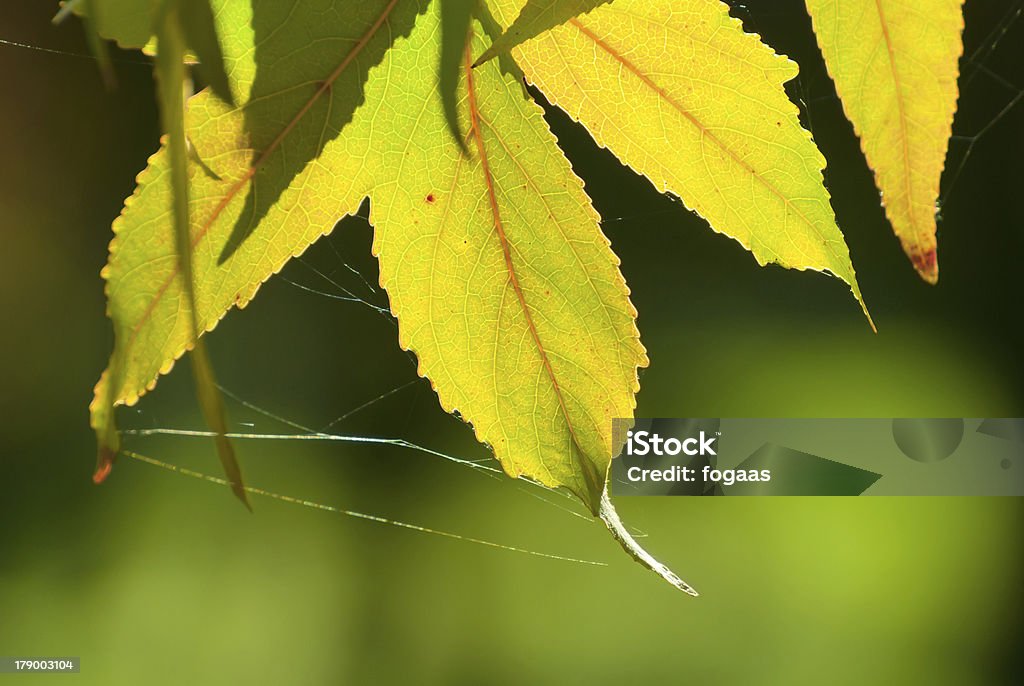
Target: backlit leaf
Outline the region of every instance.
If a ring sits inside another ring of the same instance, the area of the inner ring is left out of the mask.
[[[465,155],[450,135],[437,82],[440,27],[438,3],[415,2],[337,3],[337,20],[325,23],[322,9],[299,4],[255,3],[224,0],[216,9],[237,109],[202,92],[190,101],[187,132],[195,151],[187,169],[193,195],[191,237],[199,329],[209,332],[232,305],[244,306],[271,275],[370,196],[375,248],[404,346],[414,351],[444,406],[470,422],[508,473],[573,490],[604,522],[629,553],[683,591],[694,591],[637,545],[619,521],[604,488],[612,449],[611,418],[632,416],[638,368],[646,363],[624,281],[583,189],[546,126],[540,108],[526,98],[520,83],[495,62],[473,72],[467,50],[456,91],[456,113],[472,144]],[[112,404],[133,404],[184,351],[190,339],[174,257],[168,158],[163,150],[152,158],[116,225],[106,276],[116,342],[111,364],[97,388],[92,420],[101,437],[113,428]],[[473,51],[483,50],[487,43],[477,27]]]
[[[381,262],[381,282],[390,294],[392,310],[399,320],[402,346],[416,351],[421,373],[432,379],[445,410],[461,412],[511,475],[525,475],[550,486],[567,486],[597,513],[612,451],[611,418],[632,416],[638,367],[646,364],[623,278],[583,188],[548,130],[539,107],[523,97],[522,89],[494,64],[472,71],[464,60],[463,129],[469,132],[471,157],[457,155],[445,132],[443,114],[429,91],[416,97],[404,84],[394,84],[383,102],[405,101],[420,117],[396,120],[395,138],[409,144],[386,151],[382,163],[395,175],[374,191],[371,220],[376,228],[374,250]]]
[[[783,84],[797,75],[797,65],[772,51],[728,14],[728,6],[716,0],[616,0],[520,45],[512,51],[527,77],[547,98],[585,126],[597,142],[664,191],[671,192],[708,221],[713,229],[737,239],[761,264],[776,263],[789,268],[827,271],[846,282],[864,306],[844,239],[838,227],[821,177],[825,160],[798,121],[798,111],[785,94]],[[519,0],[494,1],[498,21],[507,26],[518,14]]]
[[[378,64],[394,40],[409,32],[422,3],[389,1],[359,3],[359,11],[346,13],[347,21],[326,27],[315,9],[302,2],[292,14],[284,4],[225,1],[216,9],[237,108],[204,92],[189,100],[187,134],[195,153],[188,170],[191,193],[191,234],[197,325],[199,332],[211,330],[230,307],[246,305],[264,280],[332,227],[339,218],[356,210],[370,188],[371,176],[364,172],[373,120],[350,132],[352,144],[330,168],[311,162],[348,122],[363,99],[363,90],[370,68]],[[115,328],[115,348],[91,405],[92,423],[101,444],[98,471],[108,469],[117,442],[112,406],[135,403],[188,348],[192,339],[185,294],[178,273],[171,208],[171,169],[165,149],[154,156],[113,227],[115,235],[103,275],[107,282],[108,311]],[[238,253],[221,265],[225,246],[236,245]],[[276,30],[284,26],[303,36],[297,49],[295,34]]]
[[[195,314],[194,277],[192,267],[188,171],[189,158],[184,119],[184,97],[186,78],[185,56],[187,31],[181,12],[187,7],[194,9],[197,2],[190,0],[170,0],[158,19],[156,70],[161,120],[166,138],[171,180],[171,207],[177,270],[184,297],[184,305],[189,325],[189,345],[192,349],[191,360],[197,397],[206,422],[214,432],[218,455],[233,492],[248,507],[248,501],[239,465],[232,445],[226,435],[227,425],[223,403],[204,340],[199,339],[200,332]],[[102,461],[96,474],[101,481],[111,464]],[[204,5],[207,0],[197,0]]]
[[[221,49],[209,0],[115,0],[87,0],[75,6],[74,11],[83,14],[91,37],[98,35],[105,39],[114,41],[123,48],[145,49],[155,55],[155,39],[168,8],[178,8],[186,49],[198,58],[200,73],[218,96],[230,103],[232,97],[228,85]]]
[[[806,0],[817,39],[845,111],[861,141],[861,147],[874,174],[889,221],[904,250],[922,278],[932,284],[938,280],[936,249],[936,205],[957,99],[958,60],[962,53],[962,0]]]

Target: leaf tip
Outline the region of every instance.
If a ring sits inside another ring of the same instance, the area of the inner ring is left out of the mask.
[[[112,470],[114,456],[114,452],[105,446],[100,446],[96,468],[92,476],[92,480],[94,484],[99,485],[103,483],[107,478]]]
[[[492,45],[491,49],[490,47],[474,61],[470,65],[472,69],[475,69],[487,62],[497,55]]]
[[[877,334],[877,328],[874,322],[862,293],[861,292],[855,276],[850,279],[844,279],[850,287],[856,301],[861,307],[864,315],[873,333]]]
[[[933,286],[937,284],[938,280],[938,270],[936,249],[934,247],[924,250],[908,250],[908,255],[916,271],[924,281]]]
[[[699,593],[694,588],[684,581],[669,568],[651,555],[634,539],[620,519],[612,503],[606,485],[601,497],[599,515],[613,536],[630,556],[639,563],[657,574],[675,588],[693,597],[698,597]]]
[[[250,513],[254,512],[253,508],[247,496],[246,488],[239,482],[231,481],[230,484],[232,491]]]

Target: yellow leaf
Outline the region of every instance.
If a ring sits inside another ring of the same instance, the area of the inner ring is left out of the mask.
[[[353,117],[366,98],[366,89],[381,88],[387,80],[386,59],[392,45],[407,36],[426,2],[379,0],[352,5],[346,22],[323,23],[315,7],[265,3],[254,8],[250,2],[218,1],[216,14],[237,108],[205,91],[189,100],[186,133],[194,151],[187,175],[190,192],[192,267],[195,277],[196,332],[211,331],[231,306],[245,307],[265,280],[334,226],[341,217],[356,211],[372,186],[373,176],[367,169],[376,128],[370,115],[353,124]],[[116,344],[109,364],[97,385],[89,411],[100,443],[96,480],[104,478],[118,449],[113,407],[137,403],[192,345],[193,333],[179,271],[170,206],[171,167],[166,148],[152,156],[123,212],[114,222],[109,261],[103,271]],[[332,141],[339,148],[330,165],[315,160]],[[222,260],[226,246],[234,246],[230,260]],[[290,20],[288,33],[276,30]],[[335,141],[344,127],[347,135]]]
[[[452,138],[436,78],[441,57],[439,2],[389,0],[342,4],[347,21],[324,22],[322,11],[310,3],[280,4],[217,0],[215,14],[225,37],[225,62],[237,108],[204,92],[190,100],[186,132],[194,150],[187,169],[191,198],[189,235],[195,281],[195,329],[208,333],[231,307],[248,304],[263,282],[369,196],[376,254],[403,346],[415,352],[443,407],[469,421],[508,473],[574,491],[634,558],[686,593],[696,592],[641,548],[619,520],[605,487],[613,446],[611,419],[632,417],[640,367],[647,365],[628,291],[598,217],[537,106],[498,59],[473,71],[469,58],[488,43],[478,27],[458,73],[454,102],[460,130],[468,133],[467,155]],[[169,205],[171,170],[166,150],[155,154],[116,224],[106,276],[109,311],[115,330],[115,349],[90,409],[101,447],[101,475],[110,465],[115,405],[132,404],[172,367],[194,338],[179,277]]]
[[[729,15],[727,6],[716,0],[615,0],[517,46],[512,52],[528,79],[551,101],[587,128],[596,141],[663,191],[671,192],[708,221],[713,229],[737,239],[761,264],[776,263],[789,268],[827,271],[846,282],[864,306],[848,251],[822,182],[823,157],[798,121],[798,111],[785,94],[782,84],[797,75],[797,64],[773,52]],[[493,2],[499,22],[506,27],[516,18],[520,0]]]
[[[957,99],[958,60],[962,53],[962,0],[806,0],[821,50],[847,115],[861,141],[861,147],[874,174],[888,218],[904,250],[923,280],[935,284],[939,276],[936,255],[936,205]]]
[[[612,0],[527,0],[516,19],[475,62],[475,67],[497,56],[506,53],[519,44],[569,20],[592,10],[596,7],[607,3]]]
[[[381,278],[399,322],[402,347],[416,351],[422,374],[431,378],[444,409],[461,413],[511,476],[525,475],[552,487],[567,486],[598,514],[612,448],[611,419],[632,416],[638,384],[637,368],[647,363],[618,261],[600,230],[598,216],[543,119],[541,108],[526,98],[520,85],[503,75],[496,61],[472,71],[467,51],[463,72],[461,113],[471,155],[460,155],[448,136],[440,100],[431,88],[419,93],[398,82],[382,101],[399,102],[418,115],[397,120],[393,136],[406,144],[384,150],[381,165],[394,176],[372,192],[371,221],[375,227],[374,253],[380,258]],[[478,33],[473,45],[477,52],[485,46]]]
[[[476,88],[470,97],[462,64],[461,130],[471,132],[467,157],[452,140],[436,85],[439,17],[421,4],[383,0],[364,10],[361,23],[345,23],[347,52],[320,51],[321,65],[307,57],[301,64],[321,80],[301,71],[263,91],[245,27],[264,23],[247,15],[248,3],[228,3],[218,18],[239,27],[225,44],[240,106],[233,108],[204,92],[190,101],[188,134],[198,156],[188,168],[192,199],[192,241],[197,329],[209,332],[230,307],[246,305],[264,281],[369,197],[383,282],[400,325],[401,343],[418,354],[421,373],[430,377],[446,410],[457,410],[490,446],[508,473],[571,489],[597,513],[612,451],[611,418],[632,416],[638,367],[646,364],[624,282],[588,197],[545,124],[539,107],[525,98],[520,84],[503,76],[497,62],[473,71]],[[174,250],[168,155],[155,154],[114,228],[116,233],[105,274],[116,341],[111,363],[96,389],[92,420],[104,447],[113,426],[112,406],[135,403],[190,345],[192,338]],[[317,15],[291,14],[295,37],[283,31],[280,37],[304,41],[303,22],[315,23]],[[245,236],[227,261],[221,258],[241,227]],[[348,65],[365,73],[348,75]]]

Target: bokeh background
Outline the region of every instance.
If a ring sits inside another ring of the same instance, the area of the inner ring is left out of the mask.
[[[604,568],[546,559],[382,525],[257,496],[250,515],[223,488],[123,458],[102,488],[90,484],[95,449],[86,407],[112,344],[100,278],[111,222],[158,139],[151,70],[139,54],[117,53],[118,91],[105,94],[77,24],[50,26],[55,4],[0,3],[0,40],[0,58],[0,314],[0,655],[81,655],[79,676],[0,676],[0,681],[108,684],[373,683],[1020,684],[1023,503],[1017,498],[633,498],[619,501],[620,512],[653,551],[704,594],[697,600],[677,593],[623,555],[601,526],[564,511],[570,501],[398,447],[253,441],[238,444],[248,482],[275,492],[538,551],[607,562]],[[1024,213],[1021,206],[1024,105],[1002,111],[1024,86],[1024,21],[1019,0],[967,0],[963,76],[950,167],[975,143],[957,181],[946,175],[940,229],[941,282],[934,289],[919,281],[890,233],[867,167],[824,70],[802,4],[782,0],[734,6],[734,14],[803,69],[791,92],[829,163],[825,179],[880,333],[872,334],[844,285],[823,275],[757,267],[748,253],[624,168],[556,111],[549,118],[605,220],[603,225],[623,263],[652,363],[643,374],[638,413],[647,416],[1024,416],[1020,262],[1024,249]],[[466,426],[443,413],[408,355],[398,350],[395,324],[368,306],[303,290],[342,295],[339,286],[383,306],[370,253],[371,227],[353,218],[266,285],[251,307],[231,314],[209,339],[222,384],[251,404],[315,428],[396,387],[407,386],[331,428],[341,433],[405,438],[466,459],[487,457]],[[142,404],[119,415],[125,427],[201,428],[184,362]],[[197,439],[133,438],[129,447],[163,461],[219,473],[211,444]],[[228,408],[235,427],[261,433],[290,429],[233,401]]]

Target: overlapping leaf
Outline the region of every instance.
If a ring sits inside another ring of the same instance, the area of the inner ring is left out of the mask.
[[[527,0],[513,22],[476,61],[476,66],[508,51],[520,44],[570,20],[588,12],[601,5],[606,4],[612,0]]]
[[[255,72],[254,86],[237,111],[201,94],[192,100],[189,134],[204,163],[190,167],[193,200],[193,244],[200,326],[207,331],[231,305],[247,303],[261,283],[372,192],[383,281],[393,297],[405,344],[419,353],[423,371],[435,380],[444,405],[470,419],[510,472],[573,489],[596,510],[611,449],[609,418],[631,415],[637,368],[644,360],[622,278],[585,195],[534,106],[496,69],[480,70],[470,125],[476,155],[466,158],[443,132],[445,120],[432,78],[436,52],[430,27],[421,27],[416,38],[387,53],[387,62],[365,86],[369,103],[349,122],[327,116],[356,108],[340,99],[363,95],[360,76],[343,82],[344,72],[323,64],[321,73],[339,73],[328,85],[290,68],[272,70],[310,88],[277,84],[258,97],[259,67],[243,62],[250,51],[228,52],[233,73]],[[122,360],[116,401],[132,404],[184,350],[189,340],[170,236],[166,158],[155,156],[118,223],[107,276],[112,317],[118,326],[116,361]],[[417,12],[398,14],[393,0],[366,13],[362,33],[343,40],[342,63],[355,64],[355,53],[402,26],[407,33]],[[241,224],[250,235],[224,263],[218,258]],[[260,217],[246,199],[278,192]],[[101,387],[94,410],[105,422]],[[309,161],[295,174],[287,158]]]
[[[300,3],[291,15],[287,5],[269,2],[248,3],[227,0],[216,8],[226,61],[238,107],[232,107],[204,92],[190,100],[187,133],[197,156],[190,166],[193,266],[196,282],[196,312],[200,331],[210,331],[232,305],[245,306],[265,279],[334,225],[339,217],[355,211],[371,186],[371,175],[366,172],[373,129],[371,118],[349,132],[350,145],[330,170],[314,160],[350,120],[364,99],[363,91],[370,69],[381,62],[395,40],[408,33],[424,3],[388,1],[359,3],[359,11],[346,11],[344,20],[327,27],[314,9]],[[102,442],[112,434],[114,404],[133,404],[186,351],[191,337],[185,295],[178,274],[170,212],[170,165],[165,151],[155,154],[114,227],[115,236],[106,268],[108,311],[115,327],[115,347],[109,367],[98,384],[92,407],[92,422]],[[309,33],[316,40],[299,42],[281,27]],[[220,264],[226,245],[239,248],[231,260]]]
[[[240,469],[231,443],[226,436],[227,426],[222,400],[204,341],[198,338],[200,333],[196,318],[189,215],[188,148],[184,127],[184,95],[187,83],[185,59],[189,45],[202,61],[202,69],[214,92],[226,103],[233,103],[209,0],[143,0],[126,7],[118,0],[87,0],[78,7],[85,20],[92,48],[108,87],[113,85],[114,77],[104,39],[115,40],[128,47],[141,47],[148,42],[156,57],[157,95],[172,181],[166,204],[171,213],[175,250],[175,270],[182,293],[189,334],[187,346],[192,349],[192,366],[198,399],[207,423],[214,432],[219,457],[234,493],[248,506]],[[103,413],[110,421],[95,423],[99,443],[97,468],[93,479],[98,483],[106,478],[120,444],[110,411],[114,398],[112,394],[121,370],[116,367],[102,397]],[[59,21],[75,3],[65,6],[54,20]]]
[[[185,45],[198,60],[202,75],[216,94],[227,102],[233,102],[225,71],[222,53],[209,0],[83,0],[73,7],[87,19],[90,39],[95,36],[118,43],[122,47],[155,50],[155,38],[164,24],[169,11],[175,14],[180,22]],[[100,59],[105,78],[109,78],[105,47],[95,46],[94,51]]]
[[[192,154],[187,171],[191,195],[189,242],[195,279],[195,327],[208,332],[233,305],[245,306],[266,279],[369,197],[382,279],[399,322],[401,344],[416,353],[443,406],[470,421],[508,473],[571,489],[603,520],[631,554],[683,590],[692,590],[638,547],[618,520],[604,489],[612,447],[611,418],[632,416],[638,368],[646,363],[624,281],[588,200],[540,114],[514,77],[495,62],[470,69],[471,56],[486,53],[489,42],[472,22],[470,48],[455,62],[473,3],[463,0],[377,0],[325,3],[217,0],[213,4],[231,99],[220,100],[203,93],[190,100],[186,130]],[[696,209],[717,230],[737,238],[761,262],[831,272],[860,292],[821,180],[822,160],[781,88],[796,67],[744,32],[719,2],[544,2],[529,4],[507,46],[583,10],[594,10],[513,49],[528,78],[625,162]],[[101,440],[114,433],[113,406],[134,403],[192,345],[193,328],[175,254],[169,157],[163,150],[154,156],[118,221],[105,274],[116,342],[110,365],[97,387],[91,418]],[[497,15],[506,26],[517,16],[517,0],[500,0]]]
[[[938,0],[929,3],[886,0],[806,0],[817,39],[845,111],[861,141],[862,149],[875,177],[889,221],[904,250],[922,278],[932,284],[938,280],[936,244],[936,205],[957,99],[958,60],[962,52],[962,0]]]
[[[621,526],[604,489],[612,445],[610,418],[632,416],[638,368],[646,363],[626,288],[594,210],[544,122],[540,110],[496,64],[471,72],[466,51],[456,103],[462,130],[469,132],[469,156],[451,139],[437,85],[439,18],[435,4],[393,1],[361,4],[361,22],[329,23],[303,3],[288,7],[257,2],[247,17],[248,3],[226,1],[217,10],[238,109],[201,93],[191,101],[188,133],[197,155],[188,168],[193,199],[191,236],[199,327],[208,332],[231,306],[247,304],[262,282],[370,196],[382,280],[400,324],[401,342],[419,356],[421,373],[430,377],[445,408],[462,413],[508,472],[572,490],[604,520],[629,553],[686,592],[693,590],[640,549]],[[155,155],[118,221],[105,275],[117,342],[111,364],[97,388],[92,417],[98,432],[113,426],[112,404],[133,404],[182,355],[190,340],[173,248],[168,160],[163,152]],[[338,2],[339,17],[352,18],[350,4]],[[487,45],[476,27],[475,50]]]
[[[185,130],[186,41],[190,30],[198,30],[205,54],[215,59],[219,68],[219,85],[212,88],[226,102],[232,102],[218,47],[210,54],[210,43],[216,46],[218,39],[212,25],[212,15],[206,0],[167,0],[158,20],[156,62],[159,103],[171,178],[171,207],[175,240],[176,268],[182,289],[189,328],[188,344],[192,351],[191,359],[197,399],[207,424],[214,432],[219,457],[231,488],[242,503],[249,507],[240,467],[231,442],[226,435],[228,431],[222,396],[217,386],[212,364],[196,317],[195,282],[192,266],[188,170],[189,150]],[[94,478],[100,482],[109,470],[117,440],[100,452],[100,465]],[[111,436],[113,425],[103,435]]]
[[[441,15],[441,35],[440,56],[438,64],[438,81],[439,91],[450,133],[463,153],[468,153],[458,113],[458,87],[462,78],[465,50],[469,40],[469,32],[472,20],[478,6],[477,0],[439,0]]]
[[[789,268],[828,271],[849,284],[857,300],[863,303],[845,241],[838,227],[822,179],[824,159],[798,120],[797,110],[784,93],[783,84],[797,75],[797,64],[774,53],[755,36],[746,33],[719,0],[616,0],[519,45],[512,53],[528,78],[547,98],[585,126],[597,142],[664,191],[672,192],[708,221],[713,229],[737,239],[761,264],[776,263]],[[519,16],[520,0],[493,1],[498,20],[507,27]]]
[[[160,0],[86,0],[74,6],[75,11],[87,14],[91,19],[91,26],[103,39],[115,41],[123,48],[141,48],[148,44],[157,31],[157,16],[160,6]]]

